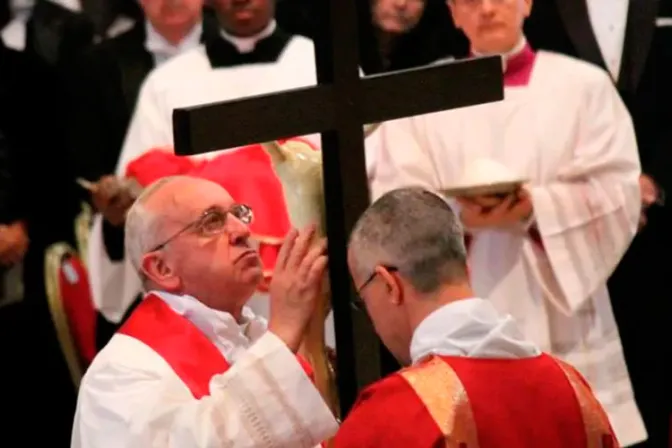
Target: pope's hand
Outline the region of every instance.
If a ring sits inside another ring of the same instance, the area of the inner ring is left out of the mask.
[[[461,205],[461,219],[465,227],[474,229],[481,228],[504,228],[518,225],[530,217],[532,213],[532,203],[529,194],[526,190],[522,189],[516,193],[510,195],[503,199],[497,198],[497,200],[492,202],[484,201],[485,198],[457,198],[458,203]]]
[[[270,300],[270,313],[269,330],[281,339],[293,352],[297,352],[312,316],[315,312],[323,283],[323,278],[327,264],[326,247],[326,240],[314,241],[316,227],[312,225],[299,232],[292,230],[287,236],[278,256],[272,279],[269,286]]]

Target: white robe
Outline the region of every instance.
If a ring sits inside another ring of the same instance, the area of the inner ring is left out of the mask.
[[[202,45],[170,60],[152,72],[142,86],[116,170],[117,176],[124,176],[128,163],[156,146],[173,146],[172,113],[175,108],[204,104],[313,85],[316,81],[312,41],[295,35],[288,44],[279,61],[274,63],[237,66],[213,70]],[[115,262],[109,259],[102,238],[102,215],[95,215],[89,243],[88,263],[93,299],[98,310],[111,322],[119,322],[130,305],[141,290],[141,281],[129,261]],[[193,157],[211,158],[219,152],[214,152]],[[259,310],[266,310],[265,299],[260,299]]]
[[[485,157],[494,159],[522,177],[529,179],[535,219],[546,250],[540,250],[528,235],[524,226],[508,230],[474,230],[469,255],[473,285],[478,295],[489,298],[500,311],[513,315],[528,337],[546,351],[576,366],[591,384],[609,416],[620,443],[625,446],[646,439],[646,432],[635,402],[605,282],[620,260],[636,232],[640,209],[639,175],[640,167],[632,121],[608,75],[592,65],[557,54],[539,52],[528,85],[524,87],[505,87],[505,101],[387,122],[377,131],[375,146],[369,149],[376,161],[371,173],[371,188],[374,199],[394,188],[413,185],[439,190],[455,186],[467,166],[475,159]]]
[[[278,448],[313,447],[334,434],[337,429],[336,421],[314,386],[294,356],[278,338],[266,330],[265,320],[254,317],[248,310],[244,313],[249,321],[245,329],[240,328],[230,315],[209,309],[193,298],[155,292],[175,311],[191,321],[215,344],[232,366],[229,370],[210,379],[210,396],[197,400],[165,360],[145,344],[129,336],[117,334],[94,360],[84,377],[80,387],[71,448],[193,448],[204,447],[259,448],[268,447]]]

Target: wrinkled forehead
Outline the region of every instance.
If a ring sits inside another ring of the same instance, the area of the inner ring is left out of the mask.
[[[203,179],[194,179],[179,180],[166,185],[159,194],[155,195],[153,209],[158,213],[169,218],[181,221],[187,219],[193,219],[209,208],[214,207],[219,207],[227,209],[232,205],[234,201],[228,192],[221,186],[213,182]]]

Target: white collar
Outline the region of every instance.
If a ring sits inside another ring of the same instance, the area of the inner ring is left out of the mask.
[[[478,298],[471,298],[450,303],[434,311],[421,322],[416,329],[411,340],[410,355],[414,364],[430,354],[482,358],[495,358],[514,359],[538,356],[541,352],[536,345],[526,340],[510,315],[500,315],[489,301]]]
[[[81,12],[82,8],[80,0],[47,0],[54,4],[58,5],[66,9],[76,12]]]
[[[271,20],[265,29],[253,36],[247,37],[242,37],[234,36],[222,29],[220,32],[222,37],[236,47],[240,53],[248,53],[252,52],[259,41],[271,35],[276,29],[277,25],[275,20]]]
[[[215,344],[224,356],[230,363],[234,363],[239,355],[267,331],[267,322],[263,317],[257,316],[248,308],[244,307],[242,311],[242,317],[245,323],[239,324],[231,314],[213,309],[208,307],[192,296],[171,294],[163,291],[152,291],[148,294],[154,294],[160,298],[174,311],[187,319],[203,332],[208,339]]]
[[[527,45],[527,41],[525,36],[523,35],[517,44],[510,50],[504,53],[500,54],[502,61],[503,69],[506,70],[506,65],[508,60],[512,57],[517,55],[523,51]],[[474,56],[487,56],[487,54],[484,54],[473,51]]]
[[[146,36],[145,43],[145,47],[150,53],[163,59],[167,59],[199,45],[202,32],[202,23],[198,22],[186,36],[176,45],[169,42],[155,29],[149,21],[145,21]]]

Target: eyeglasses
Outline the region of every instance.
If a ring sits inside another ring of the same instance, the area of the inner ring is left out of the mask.
[[[154,247],[150,252],[160,250],[184,233],[188,231],[193,231],[198,234],[205,237],[215,236],[224,232],[226,228],[228,214],[232,215],[243,223],[247,225],[251,224],[253,220],[253,211],[250,206],[243,204],[235,204],[227,210],[219,207],[212,207],[208,209],[196,220],[190,223],[174,234],[162,243]]]
[[[365,310],[365,304],[361,296],[362,291],[370,284],[371,284],[378,274],[379,273],[376,269],[370,275],[359,287],[356,291],[356,295],[352,303],[353,308],[360,310]],[[387,265],[379,265],[385,269],[390,273],[398,271],[398,268],[393,266]]]

